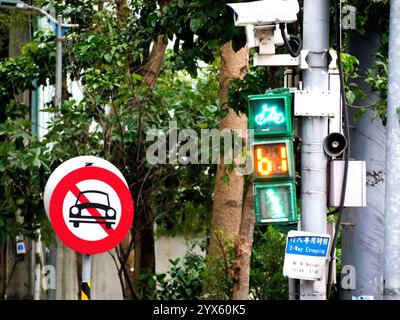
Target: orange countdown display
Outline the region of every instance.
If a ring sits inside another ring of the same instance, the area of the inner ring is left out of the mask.
[[[288,146],[284,141],[279,143],[268,143],[256,145],[254,147],[255,172],[258,177],[263,177],[267,178],[277,176],[286,176],[290,174],[289,169],[289,163],[288,154],[291,154],[288,150]]]

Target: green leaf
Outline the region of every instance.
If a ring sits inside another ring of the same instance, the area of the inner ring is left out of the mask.
[[[200,28],[201,27],[203,22],[202,19],[198,18],[193,18],[192,20],[191,18],[190,24],[190,28],[193,32],[197,32]]]
[[[111,63],[112,61],[112,55],[110,53],[106,53],[104,56],[104,58],[107,63]]]

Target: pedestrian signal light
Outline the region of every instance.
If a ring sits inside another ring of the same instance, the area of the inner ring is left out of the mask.
[[[294,167],[293,158],[293,152],[292,141],[288,139],[279,140],[257,141],[253,144],[254,170],[254,175],[255,179],[269,179],[290,177],[293,176]]]
[[[295,185],[294,181],[282,181],[277,182],[259,182],[254,185],[255,214],[257,223],[262,224],[293,224],[297,222],[297,215],[296,200]]]
[[[255,95],[249,96],[249,123],[248,125],[249,129],[254,129],[254,136],[274,136],[281,135],[288,136],[292,135],[291,99],[289,91],[285,91],[280,93],[270,93],[259,95]]]

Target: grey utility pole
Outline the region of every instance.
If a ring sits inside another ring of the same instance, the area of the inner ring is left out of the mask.
[[[57,36],[56,57],[56,69],[55,90],[55,104],[59,110],[61,109],[62,101],[62,39],[62,15],[58,15],[57,18]]]
[[[386,150],[386,182],[385,186],[386,190],[385,201],[385,249],[384,286],[384,299],[391,300],[400,300],[400,195],[399,191],[400,185],[400,116],[398,112],[400,97],[400,0],[392,0],[390,3],[389,46],[388,87],[387,123]]]
[[[365,159],[367,168],[367,186],[366,195],[367,207],[346,208],[342,220],[342,266],[354,266],[354,273],[348,276],[343,275],[341,286],[341,299],[350,300],[354,297],[361,298],[374,297],[375,300],[382,300],[383,296],[384,233],[385,188],[384,179],[386,146],[383,142],[386,138],[386,130],[380,119],[372,120],[375,114],[374,110],[368,109],[363,116],[352,123],[355,129],[351,130],[352,152],[351,157],[357,159]],[[348,52],[358,58],[360,62],[360,74],[363,75],[375,62],[375,56],[380,46],[380,38],[378,33],[369,28],[365,34],[361,34],[354,30],[349,33],[348,42]],[[364,82],[364,78],[353,79],[368,95],[366,99],[356,101],[356,105],[370,105],[378,99],[377,93],[371,92],[370,86]],[[351,121],[352,116],[357,110],[353,109],[349,116]]]
[[[327,134],[328,120],[324,117],[304,117],[302,121],[301,175],[302,179],[301,188],[302,207],[301,212],[302,231],[306,231],[318,233],[327,233],[327,227],[326,212],[327,206],[327,189],[326,185],[327,181],[326,175],[327,159],[323,149],[323,140]],[[304,0],[304,6],[303,29],[303,49],[309,50],[308,59],[309,69],[303,71],[303,89],[324,91],[328,89],[329,21],[329,0]],[[321,281],[316,281],[300,280],[300,300],[326,300],[326,281],[324,277]],[[325,106],[318,106],[322,108]]]
[[[80,25],[74,24],[62,24],[62,16],[58,15],[56,19],[43,9],[36,7],[28,5],[22,1],[18,0],[0,0],[0,7],[3,8],[21,10],[28,11],[32,11],[44,16],[56,25],[57,41],[56,64],[55,102],[55,104],[59,110],[62,104],[62,28],[75,28]]]

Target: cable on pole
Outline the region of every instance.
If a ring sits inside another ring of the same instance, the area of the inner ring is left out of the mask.
[[[285,23],[280,23],[279,26],[283,40],[288,50],[290,55],[293,57],[298,57],[301,52],[303,45],[302,39],[300,37],[293,35],[289,35],[289,40],[285,31],[286,27]]]

